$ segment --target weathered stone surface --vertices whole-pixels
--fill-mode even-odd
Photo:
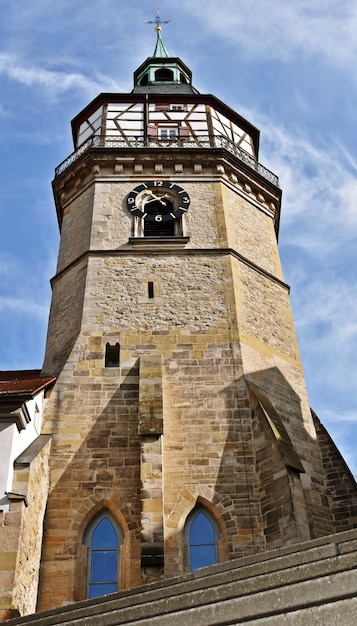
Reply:
[[[193,626],[213,626],[246,623],[257,624],[306,624],[354,626],[356,618],[357,573],[354,548],[356,540],[356,530],[299,545],[295,551],[290,547],[203,569],[177,579],[143,587],[120,594],[115,594],[48,612],[9,621],[9,626],[32,624],[38,626],[54,626],[63,624],[80,626],[130,624],[145,624],[155,626],[169,626],[175,621]]]
[[[9,511],[2,514],[2,524],[0,528],[1,551],[0,556],[0,586],[1,592],[0,609],[4,611],[3,619],[11,618],[11,613],[15,610],[22,614],[34,613],[37,605],[38,585],[42,544],[42,535],[43,521],[49,486],[49,471],[48,460],[51,443],[49,437],[39,437],[19,458],[19,462],[15,466],[15,471],[13,483],[13,492],[23,494],[22,502],[12,503]]]
[[[196,503],[208,507],[221,529],[217,556],[222,561],[330,533],[334,528],[326,497],[323,468],[307,397],[290,307],[288,289],[283,281],[274,228],[274,214],[214,168],[184,180],[173,176],[190,193],[191,205],[184,222],[189,241],[181,248],[160,245],[131,247],[132,223],[124,200],[133,185],[125,173],[107,176],[104,171],[65,202],[59,269],[55,284],[44,372],[60,373],[47,407],[44,432],[53,435],[51,488],[46,518],[39,607],[43,609],[84,597],[85,583],[81,542],[88,520],[107,507],[123,528],[126,559],[121,558],[120,588],[134,586],[145,580],[168,578],[188,570],[187,548],[182,533],[185,520]],[[290,471],[264,416],[253,418],[254,400],[245,383],[246,376],[267,395],[278,414],[305,471],[301,478]],[[151,543],[165,545],[165,570],[140,571],[141,548]],[[105,343],[120,343],[120,368],[104,368]],[[155,298],[147,298],[149,281],[155,285]]]

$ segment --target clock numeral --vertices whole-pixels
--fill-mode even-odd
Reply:
[[[163,185],[163,181],[154,181],[153,184],[153,186],[158,187],[164,186]]]
[[[135,198],[131,197],[129,197],[128,200],[128,204],[133,204],[135,202]]]
[[[186,195],[183,199],[182,197],[182,202],[187,204],[188,203],[191,201],[189,199]]]
[[[159,214],[155,216],[155,221],[157,222],[161,222],[163,219],[162,215]]]

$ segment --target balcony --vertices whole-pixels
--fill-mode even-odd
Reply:
[[[220,135],[201,135],[186,137],[167,138],[136,136],[124,136],[115,135],[111,136],[92,136],[55,169],[55,175],[56,177],[63,173],[66,169],[87,151],[94,148],[119,149],[137,149],[148,148],[173,149],[182,148],[186,149],[219,148],[223,148],[232,154],[242,162],[277,187],[279,186],[279,180],[276,175],[260,163],[251,155],[225,137]]]

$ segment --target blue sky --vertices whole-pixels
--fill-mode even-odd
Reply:
[[[353,472],[357,475],[357,323],[356,246],[357,224],[357,144],[356,118],[357,96],[357,3],[353,0],[294,0],[284,3],[279,0],[208,0],[204,2],[161,0],[161,19],[171,19],[162,36],[171,55],[180,57],[193,71],[193,82],[200,92],[215,94],[261,130],[260,161],[279,175],[283,193],[280,246],[286,281],[291,285],[291,298],[311,404],[343,452]],[[154,51],[155,33],[145,20],[155,18],[157,3],[150,0],[17,0],[0,0],[0,123],[2,128],[0,146],[0,369],[41,368],[50,299],[49,278],[54,275],[59,238],[51,187],[54,168],[72,152],[70,121],[99,92],[129,92],[132,87],[132,72]]]

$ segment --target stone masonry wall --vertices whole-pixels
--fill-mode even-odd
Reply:
[[[49,479],[48,457],[50,450],[50,440],[46,444],[31,462],[21,467],[17,466],[12,487],[14,492],[22,494],[27,501],[12,502],[9,512],[1,513],[1,525],[0,529],[1,549],[0,583],[3,595],[0,600],[0,620],[7,619],[16,613],[21,615],[25,615],[35,612],[37,605],[38,584],[42,543],[42,527],[48,493]]]
[[[66,361],[77,338],[80,331],[86,281],[87,265],[85,260],[83,260],[71,268],[53,282],[52,291],[52,297],[47,337],[45,357],[42,371],[43,375],[49,374],[55,376],[60,372]]]
[[[279,449],[278,440],[274,435],[260,406],[255,405],[252,411],[253,419],[253,448],[255,452],[259,487],[267,549],[280,548],[286,545],[298,543],[310,537],[306,513],[306,505],[299,473],[288,467]]]
[[[326,483],[322,459],[310,410],[287,288],[282,284],[244,264],[234,261],[235,267],[234,272],[238,325],[241,342],[243,364],[245,375],[260,386],[266,393],[279,413],[305,469],[305,473],[301,477],[308,509],[311,537],[319,536],[333,532],[332,520],[326,496]]]
[[[29,465],[16,466],[13,488],[17,492],[26,494],[28,506],[22,508],[22,522],[19,537],[19,547],[13,593],[13,599],[14,605],[22,615],[36,611],[43,531],[43,524],[49,488],[49,456],[52,442],[49,440]]]
[[[0,586],[1,590],[0,603],[0,621],[4,621],[12,616],[12,610],[14,609],[13,598],[13,590],[16,567],[17,553],[19,546],[19,536],[20,532],[22,508],[24,505],[14,505],[14,510],[11,509],[7,512],[0,512],[0,532],[1,544],[0,567]]]
[[[313,418],[315,424],[323,461],[327,484],[327,493],[334,520],[335,530],[339,532],[352,529],[357,527],[357,504],[356,481],[346,464],[343,458],[326,430],[315,413],[312,411]]]
[[[91,234],[85,259],[65,270],[55,280],[44,373],[60,374],[46,409],[44,432],[52,435],[51,488],[46,515],[39,602],[40,610],[85,598],[85,552],[81,541],[88,524],[99,512],[108,509],[122,527],[124,539],[120,570],[121,590],[146,581],[159,580],[187,571],[188,564],[183,532],[186,519],[196,505],[205,506],[216,520],[220,532],[219,561],[264,551],[268,542],[279,545],[300,539],[293,533],[295,512],[299,502],[306,512],[305,536],[319,536],[333,531],[322,462],[307,397],[286,285],[283,281],[273,221],[274,209],[264,197],[253,193],[249,185],[243,186],[224,164],[209,171],[173,178],[190,193],[191,204],[185,219],[189,241],[157,244],[143,240],[132,245],[133,223],[124,203],[127,193],[146,177],[140,167],[116,177],[97,168],[102,175],[87,181],[80,196],[80,179],[71,198],[65,199],[60,264],[72,261],[84,251]],[[254,440],[251,407],[246,380],[251,380],[266,393],[281,417],[306,472],[292,479],[279,458],[270,485],[264,463],[268,432],[262,446]],[[105,345],[120,343],[120,368],[104,368]],[[274,510],[274,500],[280,486],[279,472],[284,483],[283,513]],[[141,568],[142,547],[148,548],[152,539],[158,552],[144,555],[149,566]],[[152,159],[147,157],[147,177],[155,178]],[[148,283],[154,283],[154,297],[149,297]],[[159,558],[164,544],[164,564]],[[154,393],[150,400],[149,379]]]
[[[80,189],[74,197],[68,203],[65,210],[61,228],[61,238],[58,257],[57,270],[57,274],[64,269],[71,263],[81,256],[90,246],[92,227],[92,221],[94,194],[94,188],[92,185],[85,189]]]
[[[267,205],[259,203],[247,193],[237,193],[237,189],[222,185],[220,189],[222,206],[224,211],[224,219],[228,236],[228,246],[265,271],[270,273],[282,281],[283,276],[272,216]]]
[[[46,518],[41,587],[40,607],[44,609],[80,597],[81,582],[75,589],[76,563],[80,551],[78,543],[92,514],[109,501],[130,545],[131,570],[122,579],[123,587],[140,583],[140,531],[143,513],[151,515],[155,506],[164,507],[166,544],[165,575],[170,576],[184,569],[182,524],[198,498],[211,502],[225,538],[222,553],[226,558],[252,552],[252,523],[256,537],[256,549],[263,549],[259,502],[252,492],[249,505],[247,492],[255,482],[254,457],[250,449],[251,433],[248,397],[244,383],[236,383],[242,371],[239,348],[231,334],[230,313],[225,301],[229,288],[229,259],[221,255],[213,264],[207,255],[184,256],[171,254],[164,257],[149,254],[135,262],[135,275],[132,271],[133,259],[115,257],[90,259],[81,333],[58,380],[48,405],[45,421],[45,432],[53,434],[52,463],[52,485]],[[141,439],[138,434],[138,412],[140,357],[146,354],[163,357],[163,466],[164,502],[143,499],[140,478]],[[104,369],[104,349],[107,341],[121,343],[121,369]],[[152,277],[160,287],[160,295],[151,302],[144,298],[143,284]]]

